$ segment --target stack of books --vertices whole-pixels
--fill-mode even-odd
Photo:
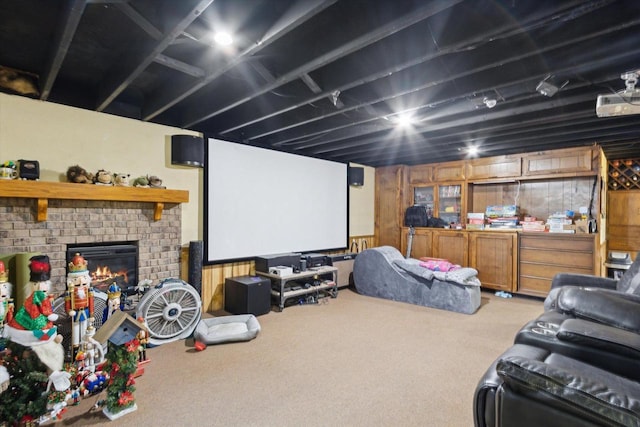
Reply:
[[[547,225],[550,233],[576,233],[572,218],[567,217],[566,214],[556,213],[549,216],[547,220]]]
[[[466,228],[468,229],[483,230],[485,227],[485,214],[481,212],[479,213],[469,212],[471,213],[467,213],[467,223]]]
[[[486,211],[486,216],[489,223],[489,228],[496,229],[513,229],[517,228],[519,217],[519,207],[515,205],[499,205],[495,206],[487,206]]]
[[[536,217],[526,216],[521,224],[523,231],[538,232],[545,232],[546,228],[544,221],[538,221]]]

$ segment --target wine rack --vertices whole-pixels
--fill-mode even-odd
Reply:
[[[610,160],[608,163],[608,190],[640,190],[640,159],[627,159],[625,160]]]

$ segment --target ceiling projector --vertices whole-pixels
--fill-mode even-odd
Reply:
[[[640,114],[640,89],[634,89],[638,78],[638,72],[629,72],[621,75],[621,77],[626,83],[626,90],[615,93],[599,95],[597,98],[596,109],[596,113],[598,117],[610,117]]]

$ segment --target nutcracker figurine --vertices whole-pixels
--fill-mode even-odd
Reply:
[[[102,321],[103,323],[113,315],[117,311],[122,310],[121,294],[122,290],[117,284],[113,283],[109,287],[107,291],[107,304],[104,310]]]
[[[94,314],[94,297],[93,290],[90,285],[91,281],[91,277],[87,268],[87,262],[81,255],[77,253],[68,264],[67,289],[65,296],[65,309],[71,318],[72,324],[72,336],[71,343],[73,355],[83,341],[83,337],[88,327],[88,321]]]

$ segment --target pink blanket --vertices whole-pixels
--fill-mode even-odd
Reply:
[[[462,266],[455,264],[453,264],[446,260],[442,259],[437,259],[429,259],[421,261],[419,265],[433,271],[447,272],[459,269]]]

